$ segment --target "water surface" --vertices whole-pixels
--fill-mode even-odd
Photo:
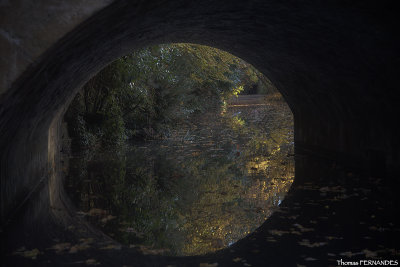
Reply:
[[[70,158],[70,171],[66,181],[67,191],[79,210],[79,214],[113,238],[126,245],[139,247],[144,253],[172,255],[197,255],[215,251],[231,245],[256,229],[270,216],[283,199],[294,179],[293,140],[293,119],[290,111],[284,103],[247,102],[242,99],[231,103],[224,108],[190,116],[188,120],[171,129],[163,140],[151,140],[130,143],[123,152],[105,151],[93,154],[86,150]]]

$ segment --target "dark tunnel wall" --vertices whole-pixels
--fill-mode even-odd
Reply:
[[[1,203],[2,223],[6,223],[9,217],[34,189],[48,191],[48,178],[54,176],[57,163],[54,159],[57,137],[49,138],[49,131],[55,131],[50,125],[56,125],[62,113],[82,85],[106,64],[136,48],[157,43],[186,42],[210,45],[230,52],[252,64],[269,78],[283,95],[294,113],[295,125],[296,167],[296,179],[315,179],[316,170],[305,163],[298,165],[302,160],[301,154],[310,154],[339,161],[372,171],[377,169],[390,177],[398,174],[399,159],[398,152],[399,146],[397,125],[398,100],[396,96],[398,68],[398,43],[394,26],[395,17],[388,2],[368,1],[224,1],[116,1],[87,20],[57,42],[29,67],[0,99]]]

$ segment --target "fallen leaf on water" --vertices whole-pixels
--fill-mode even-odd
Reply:
[[[94,239],[92,238],[82,238],[79,240],[83,243],[84,243],[88,244],[93,243]]]
[[[216,263],[201,263],[200,262],[199,267],[217,267],[218,265],[217,261]]]
[[[21,252],[25,251],[27,249],[25,248],[27,247],[23,246],[21,247],[14,252],[14,253]]]
[[[106,246],[101,248],[102,249],[113,249],[120,250],[121,248],[121,246],[120,245],[110,244]]]
[[[302,234],[300,232],[295,230],[296,229],[291,228],[290,231],[291,234],[300,235]]]
[[[109,215],[106,217],[101,219],[101,223],[106,223],[111,220],[117,217],[115,216]]]
[[[326,239],[329,240],[333,240],[338,239],[336,240],[343,239],[343,237],[338,237],[330,236],[326,236]]]
[[[361,255],[365,253],[361,252],[354,253],[350,251],[346,251],[348,252],[344,252],[340,253],[341,256],[345,256],[350,258],[351,257],[355,256],[356,255]]]
[[[361,252],[365,252],[364,253],[367,259],[368,258],[373,258],[377,257],[377,253],[373,251],[367,250],[369,249],[365,249]]]
[[[390,248],[392,249],[388,249],[388,251],[390,251],[392,255],[396,256],[400,255],[400,250],[394,249]]]
[[[77,246],[72,246],[69,251],[69,253],[74,254],[72,253],[77,253],[79,250]]]
[[[69,253],[77,253],[79,251],[85,250],[89,248],[90,248],[90,243],[94,242],[93,241],[93,238],[89,238],[85,239],[84,238],[80,239],[81,243],[70,247]]]
[[[96,208],[93,208],[89,210],[88,215],[92,216],[105,215],[107,214],[107,211],[105,210],[100,209]]]
[[[319,191],[324,192],[339,192],[343,193],[347,190],[346,189],[341,187],[342,186],[336,186],[334,187],[321,187],[319,190]]]
[[[313,261],[317,260],[317,259],[310,257],[305,258],[306,261]]]
[[[85,261],[86,265],[99,265],[100,263],[95,259],[89,259]]]
[[[350,252],[344,252],[340,253],[341,256],[345,256],[350,258],[351,257],[353,256],[353,253],[349,251]]]
[[[83,244],[79,244],[75,246],[78,250],[85,250],[90,248],[90,245],[85,243],[81,243]]]
[[[314,231],[314,229],[310,228],[303,227],[302,225],[298,224],[294,224],[292,225],[296,227],[302,232]]]
[[[345,199],[349,198],[349,196],[345,194],[343,194],[338,196],[337,195],[337,199]]]
[[[298,243],[300,244],[300,245],[309,247],[313,248],[311,247],[318,247],[323,246],[327,244],[326,242],[322,242],[310,243],[310,241],[306,239],[304,239]]]
[[[238,257],[231,260],[234,262],[238,262],[243,259]]]
[[[282,236],[284,234],[289,234],[289,233],[288,231],[276,230],[269,230],[269,233],[273,234],[271,235],[275,235]]]
[[[23,257],[33,259],[37,259],[37,255],[41,254],[40,253],[40,252],[37,248],[30,250],[25,250],[25,247],[22,247],[16,251],[12,254],[17,255],[18,255]]]
[[[161,255],[171,251],[168,249],[154,249],[150,247],[144,246],[138,246],[139,250],[145,255]]]
[[[70,249],[71,245],[71,243],[59,243],[54,245],[50,248],[48,249],[56,250],[54,251],[58,254],[62,252]]]

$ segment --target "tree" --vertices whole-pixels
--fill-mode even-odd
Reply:
[[[201,113],[208,110],[221,108],[222,103],[232,95],[236,95],[256,84],[260,88],[260,84],[267,87],[271,87],[267,79],[250,65],[238,58],[226,52],[210,47],[192,44],[166,44],[153,46],[135,51],[115,61],[102,70],[87,83],[75,99],[67,114],[66,119],[69,123],[71,135],[77,139],[75,143],[77,147],[118,145],[122,144],[124,139],[146,139],[161,138],[168,135],[172,128],[179,123],[185,122],[189,117],[196,113]]]

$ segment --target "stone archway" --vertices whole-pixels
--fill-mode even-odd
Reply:
[[[80,87],[93,75],[111,61],[133,49],[151,44],[182,41],[210,45],[230,52],[249,62],[270,78],[284,96],[293,111],[295,120],[296,178],[300,192],[288,196],[287,205],[315,194],[344,193],[340,190],[328,190],[344,180],[356,187],[360,182],[346,170],[355,168],[368,177],[371,170],[378,174],[383,185],[398,183],[388,178],[398,173],[398,131],[393,123],[398,109],[394,94],[398,40],[390,23],[395,18],[386,6],[375,7],[375,1],[346,4],[339,2],[298,4],[293,2],[270,1],[266,2],[252,1],[243,2],[209,1],[172,2],[156,1],[133,3],[126,1],[116,1],[88,19],[53,45],[1,96],[0,121],[1,133],[1,213],[6,242],[11,242],[12,225],[23,229],[21,239],[33,229],[39,234],[49,229],[47,239],[43,238],[43,246],[49,246],[50,236],[67,235],[53,219],[68,220],[67,215],[59,215],[49,200],[60,201],[57,173],[57,161],[58,119]],[[221,260],[220,264],[234,258],[243,258],[258,247],[271,249],[271,245],[260,237],[280,224],[282,219],[277,213],[253,236],[238,243],[236,252],[225,251],[205,258],[178,260],[179,264]],[[307,243],[304,238],[287,246],[297,251],[287,261],[292,263],[306,260],[300,255],[321,255],[327,251],[305,252],[301,249],[324,246],[325,241]],[[348,249],[363,249],[361,231],[355,241],[344,242]],[[124,249],[102,258],[111,264],[114,256],[129,252]],[[345,203],[337,206],[343,216],[352,215]],[[311,209],[303,207],[306,221],[312,218]],[[157,258],[148,264],[168,263],[168,259]],[[307,228],[297,222],[298,233],[305,233]],[[254,261],[253,266],[267,260],[264,255]],[[275,255],[285,255],[284,248],[275,249]],[[308,186],[316,192],[312,193],[300,191]],[[66,255],[50,259],[69,260]],[[279,257],[271,258],[272,263],[279,264]],[[350,219],[356,221],[361,218],[359,213]],[[332,164],[345,166],[338,171]],[[388,239],[386,247],[390,248],[392,241]],[[343,229],[353,229],[347,223]],[[386,240],[386,235],[376,239]],[[320,235],[328,235],[321,229]],[[345,222],[338,219],[338,225]],[[33,239],[27,243],[34,245]],[[320,258],[327,260],[327,255]]]

